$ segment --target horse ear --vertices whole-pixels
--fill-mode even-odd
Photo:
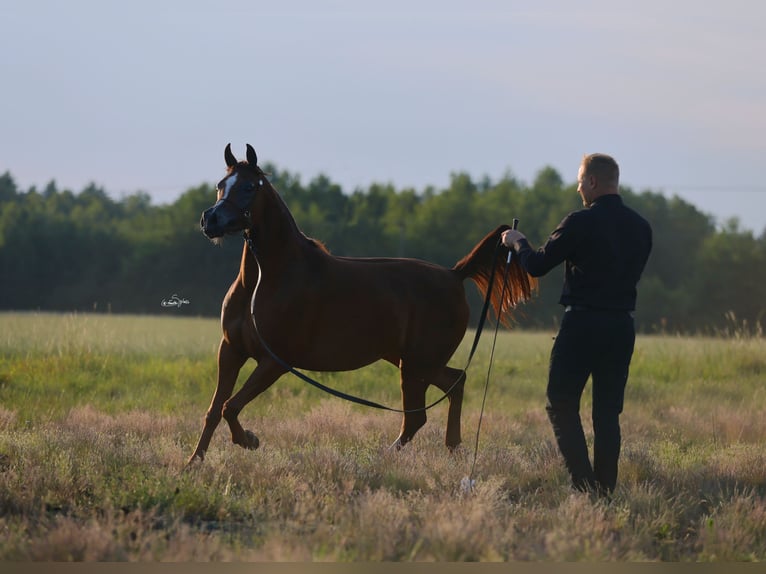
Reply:
[[[231,168],[237,164],[237,160],[231,151],[231,145],[230,143],[226,145],[224,154],[227,167]]]
[[[253,166],[257,166],[257,154],[253,148],[250,144],[246,144],[247,151],[246,156],[249,165]]]

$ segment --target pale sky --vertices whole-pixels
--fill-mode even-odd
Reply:
[[[223,148],[230,141],[238,158],[250,142],[261,159],[300,175],[304,184],[322,172],[349,192],[372,183],[393,183],[398,189],[448,186],[450,174],[459,171],[496,180],[508,172],[528,184],[546,164],[556,168],[568,184],[574,182],[582,154],[598,151],[613,154],[621,165],[622,182],[639,192],[648,189],[679,196],[722,221],[734,216],[758,235],[766,228],[766,2],[760,0],[518,1],[389,0],[385,2],[297,0],[203,2],[199,0],[67,0],[0,0],[0,172],[10,171],[20,188],[42,187],[54,178],[59,187],[78,191],[93,181],[116,197],[140,190],[150,193],[155,203],[171,202],[189,187],[217,181],[224,173]],[[508,205],[508,219],[523,216]]]

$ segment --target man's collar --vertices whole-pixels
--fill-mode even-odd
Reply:
[[[591,203],[590,208],[597,204],[615,203],[622,204],[622,198],[619,194],[615,193],[611,193],[609,194],[605,194],[598,197]]]

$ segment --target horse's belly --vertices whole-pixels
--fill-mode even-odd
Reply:
[[[397,363],[400,353],[395,340],[391,338],[383,337],[374,328],[349,332],[337,329],[328,328],[325,332],[318,335],[298,352],[293,353],[296,365],[300,364],[301,368],[319,371],[344,371],[358,369],[381,359],[385,359]]]

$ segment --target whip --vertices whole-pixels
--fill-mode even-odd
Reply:
[[[481,408],[476,434],[473,459],[470,474],[462,478],[460,483],[461,489],[464,493],[471,493],[476,482],[473,477],[478,453],[478,448],[480,432],[486,401],[488,388],[496,343],[500,322],[499,318],[501,313],[507,285],[508,274],[513,253],[513,249],[509,248],[503,278],[503,284],[502,293],[500,301],[500,308],[498,311],[498,319],[496,323],[490,355]],[[515,217],[512,221],[512,229],[516,230],[518,226],[519,220]]]

